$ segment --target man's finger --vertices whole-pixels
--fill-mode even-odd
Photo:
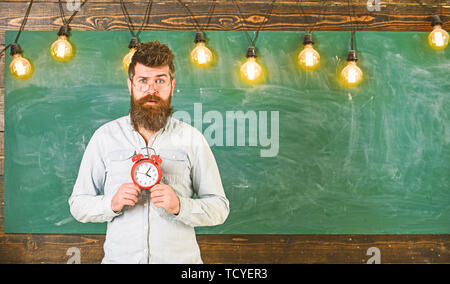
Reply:
[[[127,183],[122,185],[121,186],[118,191],[121,192],[127,192],[132,193],[136,195],[140,194],[141,190],[140,188],[133,184]]]
[[[160,208],[164,208],[164,202],[156,202],[158,203],[153,203],[155,207]]]
[[[141,192],[134,189],[126,188],[125,188],[123,192],[123,193],[130,194],[136,196],[138,196],[140,193]]]
[[[150,191],[150,192],[159,191],[157,190],[162,191],[168,188],[168,186],[164,184],[157,184],[151,188]]]
[[[129,184],[131,183],[127,184],[126,183],[124,188],[126,188],[124,189],[135,191],[139,193],[141,192],[141,189],[133,183]]]
[[[135,201],[128,199],[123,199],[122,202],[123,205],[133,206],[137,203]]]
[[[159,197],[164,196],[167,194],[163,191],[153,191],[155,192],[151,192],[151,195],[150,193],[151,198]]]
[[[155,203],[164,202],[165,200],[165,198],[161,196],[162,197],[158,197],[152,198],[152,202]]]
[[[128,193],[125,193],[121,196],[125,199],[132,200],[135,202],[139,201],[138,200],[138,197],[136,195]]]

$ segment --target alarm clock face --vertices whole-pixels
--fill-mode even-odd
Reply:
[[[144,189],[148,189],[154,186],[160,181],[161,177],[161,172],[154,163],[149,160],[144,159],[138,162],[133,166],[132,173],[132,177],[135,184]]]

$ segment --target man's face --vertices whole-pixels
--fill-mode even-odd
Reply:
[[[131,97],[131,102],[130,115],[135,129],[141,127],[152,131],[156,131],[163,127],[173,110],[170,104],[175,84],[175,79],[170,79],[169,66],[152,67],[148,67],[138,62],[135,67],[135,74],[132,80],[128,79],[128,86]]]
[[[169,65],[157,67],[148,67],[138,62],[135,66],[135,74],[133,78],[133,82],[130,80],[128,80],[128,87],[130,91],[131,96],[138,100],[150,94],[154,94],[163,100],[169,100],[173,94],[173,90],[175,85],[175,79],[170,79]],[[139,91],[138,87],[143,86],[144,82],[148,85],[148,90],[143,92]],[[149,102],[148,105],[154,105],[154,103]],[[166,83],[162,83],[163,80]]]

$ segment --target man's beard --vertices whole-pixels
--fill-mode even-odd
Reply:
[[[132,89],[132,94],[130,102],[130,113],[131,121],[135,129],[143,128],[147,130],[156,132],[157,131],[165,126],[168,119],[173,113],[173,108],[171,105],[171,97],[167,100],[162,99],[156,95],[149,94],[136,101]],[[149,101],[153,101],[157,103],[154,105],[146,105],[144,104]]]

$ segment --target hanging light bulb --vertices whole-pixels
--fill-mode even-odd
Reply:
[[[22,51],[19,45],[15,43],[11,45],[11,55],[13,56],[13,60],[10,64],[10,71],[13,76],[18,79],[27,79],[32,76],[33,72],[33,68],[31,62],[26,59],[22,57]]]
[[[205,40],[203,32],[196,32],[196,37],[194,41],[196,43],[196,47],[192,50],[191,55],[190,53],[191,60],[195,66],[200,67],[206,67],[210,66],[213,60],[213,55],[211,51],[207,48],[205,44],[206,40]]]
[[[348,62],[347,66],[343,69],[341,73],[341,77],[345,85],[350,86],[355,86],[359,84],[362,80],[362,78],[363,74],[361,70],[356,64],[357,59],[355,50],[350,50],[348,54],[347,60]]]
[[[256,83],[260,81],[262,77],[263,70],[261,66],[256,62],[256,53],[255,48],[252,46],[248,48],[247,55],[247,61],[241,66],[240,71],[241,77],[246,81],[252,83]]]
[[[127,72],[129,67],[129,66],[131,62],[133,56],[136,51],[136,48],[130,48],[130,50],[124,57],[122,61],[123,67]]]
[[[60,28],[60,29],[58,33],[58,40],[57,40],[51,45],[50,52],[54,59],[65,62],[69,61],[73,58],[74,52],[73,48],[69,41],[68,42],[67,38],[69,35],[69,28],[66,24]]]
[[[122,61],[123,68],[128,72],[128,69],[131,62],[133,56],[136,51],[137,46],[139,42],[139,41],[136,37],[132,37],[132,38],[130,41],[128,48],[130,49],[129,51],[124,57]]]
[[[304,39],[303,43],[305,47],[299,54],[298,57],[298,62],[302,68],[309,70],[315,69],[319,64],[320,60],[320,56],[319,54],[313,47],[314,42],[313,42],[311,33],[306,33],[304,37]]]
[[[440,50],[444,49],[447,47],[449,39],[449,34],[440,26],[442,26],[442,22],[439,16],[437,15],[433,15],[432,17],[432,21],[431,26],[433,27],[433,31],[429,34],[428,39],[429,44],[433,49]]]

